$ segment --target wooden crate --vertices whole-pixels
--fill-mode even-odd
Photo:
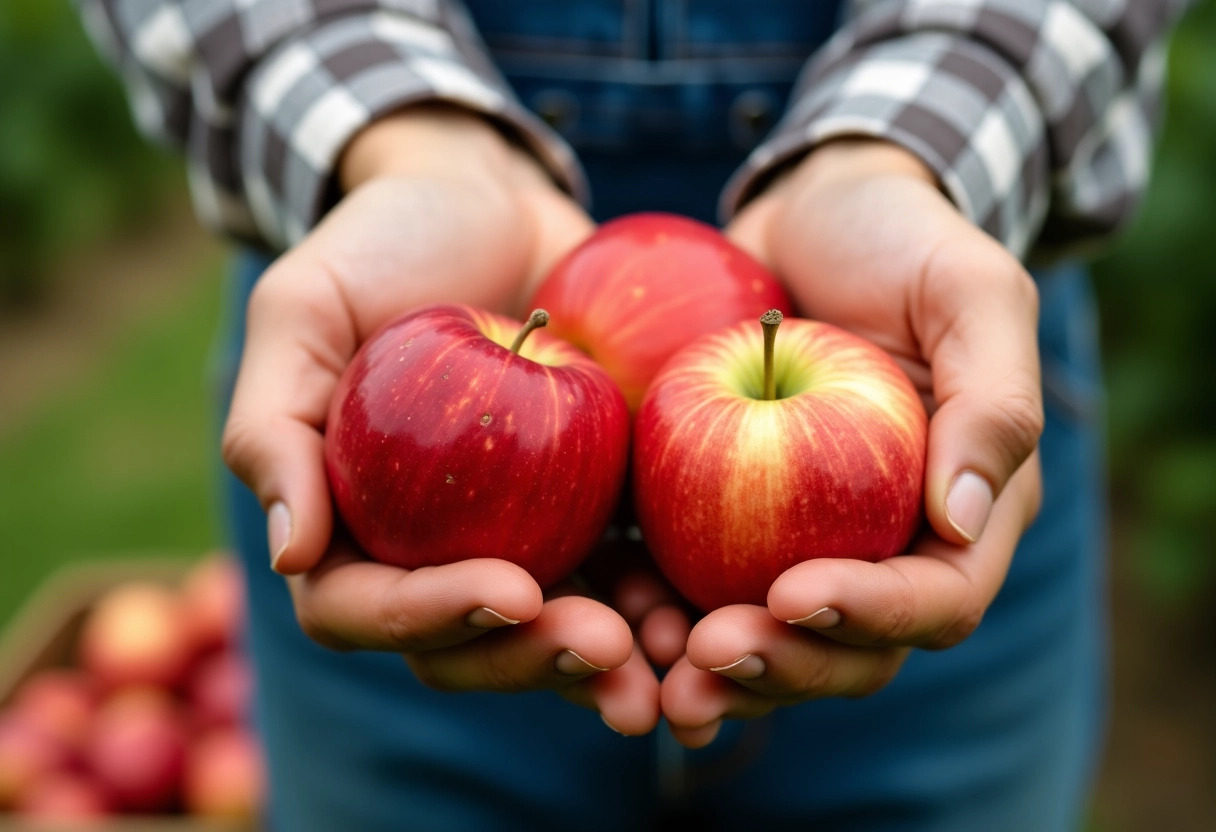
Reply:
[[[0,635],[0,707],[7,705],[22,682],[37,670],[70,664],[74,658],[75,645],[82,625],[94,603],[109,590],[123,583],[135,580],[163,582],[175,586],[195,561],[178,559],[149,558],[73,564],[56,571],[33,592]],[[0,811],[0,832],[48,832],[209,832],[256,832],[255,828],[243,824],[197,818],[185,815],[116,815],[100,823],[70,824],[25,823]]]

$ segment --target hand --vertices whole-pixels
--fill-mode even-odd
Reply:
[[[856,332],[887,350],[920,388],[930,414],[925,493],[928,527],[905,555],[874,564],[838,558],[804,562],[779,577],[769,592],[768,608],[737,606],[715,611],[697,624],[689,638],[686,660],[677,664],[662,683],[662,709],[678,739],[693,747],[711,741],[722,718],[748,718],[781,705],[816,697],[872,694],[893,678],[910,647],[943,648],[959,642],[974,630],[1003,582],[1019,538],[1038,510],[1041,488],[1035,447],[1043,424],[1037,345],[1037,290],[1031,278],[1012,255],[965,220],[936,188],[932,175],[913,155],[881,141],[843,140],[819,147],[744,209],[727,233],[784,279],[801,313]]]
[[[643,661],[634,658],[629,623],[603,604],[585,597],[544,597],[527,572],[504,561],[483,560],[410,571],[374,563],[337,535],[323,463],[323,429],[331,393],[357,347],[382,324],[412,308],[434,302],[460,302],[515,315],[552,263],[592,231],[591,220],[550,182],[537,164],[478,117],[443,107],[415,107],[376,123],[352,140],[338,170],[345,197],[303,242],[280,258],[261,278],[249,301],[245,350],[223,439],[223,458],[267,508],[272,567],[288,577],[298,617],[305,631],[321,644],[342,649],[377,649],[403,653],[424,682],[443,689],[515,690],[556,686],[600,709],[619,730],[641,734],[657,721],[657,681]],[[615,685],[582,685],[595,676],[617,680]]]

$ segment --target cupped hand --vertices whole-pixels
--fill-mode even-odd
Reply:
[[[314,569],[286,578],[303,632],[319,643],[334,650],[374,650],[401,653],[419,681],[432,688],[447,692],[553,690],[577,704],[597,711],[614,731],[632,735],[648,733],[658,723],[658,682],[651,666],[636,647],[630,626],[618,613],[571,582],[560,585],[544,595],[523,569],[500,559],[470,560],[442,566],[407,570],[371,561],[344,540],[338,540]]]
[[[721,719],[757,716],[777,706],[816,697],[873,693],[894,678],[910,647],[941,648],[955,644],[973,631],[1001,586],[1020,537],[1037,512],[1042,492],[1035,449],[1043,424],[1037,341],[1038,290],[1027,272],[1006,249],[970,224],[936,187],[931,172],[910,153],[881,141],[843,140],[819,147],[744,208],[727,233],[785,281],[802,315],[838,325],[871,340],[891,354],[921,391],[930,415],[925,484],[927,528],[904,555],[876,564],[843,559],[813,559],[788,570],[771,587],[767,607],[731,606],[707,615],[690,634],[686,659],[676,664],[662,684],[662,708],[677,738],[691,746],[711,741]]]
[[[323,460],[323,430],[331,394],[357,347],[388,320],[430,302],[461,303],[515,315],[552,264],[593,230],[592,221],[546,177],[539,165],[477,116],[442,107],[415,107],[371,125],[350,143],[339,168],[344,197],[307,238],[278,259],[261,278],[249,299],[245,349],[223,438],[224,461],[255,493],[267,511],[272,567],[287,576],[301,626],[318,642],[336,648],[402,652],[422,680],[440,689],[516,690],[553,687],[601,711],[617,730],[642,734],[656,723],[658,682],[646,661],[635,654],[629,622],[597,600],[575,596],[545,597],[526,571],[504,561],[481,560],[410,571],[372,562],[336,533]]]

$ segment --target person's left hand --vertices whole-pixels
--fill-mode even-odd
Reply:
[[[912,647],[939,649],[957,644],[974,630],[1001,587],[1019,539],[1037,512],[1042,492],[1036,447],[1043,422],[1037,347],[1037,289],[1015,257],[968,222],[936,188],[932,174],[911,154],[881,141],[836,141],[817,149],[741,211],[727,233],[784,279],[802,315],[836,324],[879,344],[905,369],[922,394],[930,414],[925,490],[927,526],[905,554],[878,563],[832,558],[811,559],[788,570],[770,588],[767,607],[738,604],[709,613],[691,631],[686,652],[661,683],[661,708],[677,740],[690,747],[704,746],[716,736],[722,719],[758,717],[780,706],[820,697],[869,695],[891,682]]]

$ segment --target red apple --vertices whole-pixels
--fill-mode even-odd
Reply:
[[[189,680],[188,692],[191,709],[191,724],[197,729],[238,724],[245,718],[251,701],[252,689],[252,671],[245,657],[235,651],[229,650],[209,656],[199,664]]]
[[[845,557],[876,561],[902,552],[920,523],[927,430],[926,412],[911,381],[885,352],[861,338],[824,323],[791,319],[781,328],[767,369],[765,337],[756,322],[744,322],[693,343],[672,358],[652,384],[635,422],[634,491],[640,527],[656,562],[677,590],[704,611],[735,603],[764,604],[772,581],[790,566],[813,557]],[[774,334],[781,315],[765,316]]]
[[[375,559],[408,568],[444,564],[471,558],[500,558],[518,563],[544,587],[567,575],[590,550],[606,526],[621,491],[628,448],[628,412],[620,393],[607,375],[579,350],[542,332],[533,333],[516,352],[507,345],[517,344],[544,315],[540,309],[526,328],[507,318],[467,307],[439,306],[419,310],[386,326],[359,350],[339,382],[329,413],[325,444],[327,471],[337,508],[356,541]]]
[[[57,740],[65,747],[74,751],[79,749],[88,731],[97,701],[96,687],[91,677],[78,670],[66,668],[52,668],[39,671],[22,683],[14,695],[12,707]]]
[[[193,656],[193,643],[182,612],[179,596],[169,588],[152,582],[132,582],[112,589],[98,601],[83,626],[78,647],[80,664],[92,673],[103,687],[115,688],[125,685],[148,684],[172,687],[180,683]]]
[[[636,412],[648,384],[663,364],[676,350],[698,337],[745,319],[753,319],[772,307],[791,312],[789,297],[774,276],[743,250],[733,245],[716,228],[684,217],[659,213],[629,215],[606,223],[561,261],[543,281],[531,304],[546,309],[554,316],[549,331],[587,351],[619,385],[632,412]]]
[[[225,554],[216,554],[207,557],[191,568],[182,581],[181,596],[185,621],[196,650],[208,651],[237,643],[245,616],[244,579],[240,567],[232,557]]]
[[[259,744],[247,731],[234,728],[213,731],[200,736],[190,750],[183,786],[184,804],[189,812],[207,817],[252,821],[258,817],[263,804],[265,789],[264,764]]]
[[[0,810],[11,807],[25,795],[33,785],[53,771],[66,767],[70,761],[69,753],[57,740],[23,714],[11,711],[0,714]]]
[[[165,811],[174,807],[178,801],[187,745],[186,731],[176,704],[165,691],[149,688],[127,688],[109,698],[99,711],[85,750],[85,759],[89,770],[121,809],[133,811]]]
[[[109,814],[112,808],[104,789],[93,780],[82,774],[64,771],[52,773],[32,786],[17,804],[16,811],[23,821],[37,828],[52,825],[60,829],[91,825],[91,822],[99,822]]]

